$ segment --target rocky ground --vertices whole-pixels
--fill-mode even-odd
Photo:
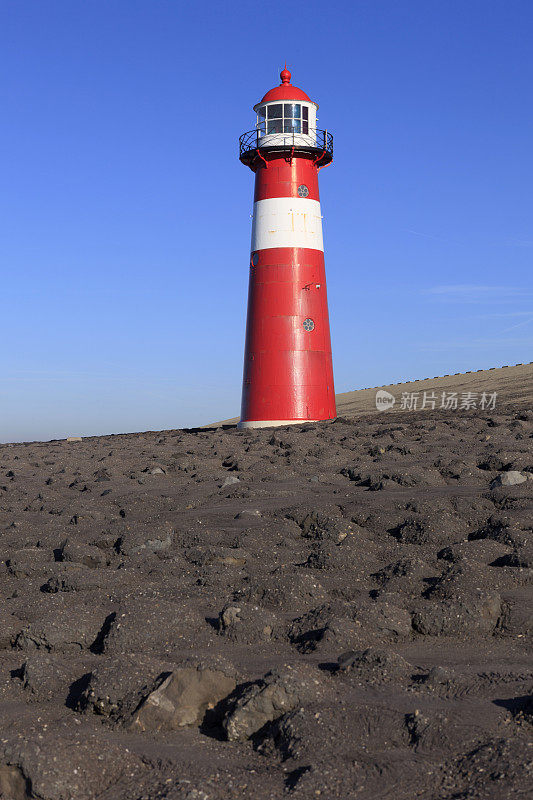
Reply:
[[[0,496],[2,557],[0,652],[0,796],[12,800],[114,800],[268,798],[487,800],[528,797],[532,791],[533,668],[530,642],[533,552],[533,411],[524,403],[484,413],[424,410],[264,431],[204,430],[138,434],[0,447]]]

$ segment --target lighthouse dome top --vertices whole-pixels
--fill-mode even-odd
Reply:
[[[296,101],[313,102],[303,90],[291,84],[291,73],[286,67],[280,72],[281,84],[268,91],[259,103],[266,103],[278,101],[285,101],[289,100]]]
[[[291,160],[294,157],[312,158],[317,168],[331,162],[333,155],[333,138],[330,132],[316,128],[318,105],[302,90],[291,84],[291,74],[285,66],[280,75],[281,84],[267,92],[261,101],[253,107],[256,114],[256,125],[254,129],[246,132],[239,137],[239,159],[255,171],[258,161],[265,162],[265,154],[273,158],[282,153],[289,152]]]

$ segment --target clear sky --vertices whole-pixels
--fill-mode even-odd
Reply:
[[[252,106],[278,81],[285,59],[297,84],[320,104],[319,125],[335,134],[335,163],[320,173],[336,391],[533,360],[533,3],[529,0],[373,0],[242,3],[165,0],[2,0],[0,7],[1,106],[0,259],[1,269],[0,442],[199,425],[239,413],[247,290],[253,175],[237,159],[237,137],[254,125]]]

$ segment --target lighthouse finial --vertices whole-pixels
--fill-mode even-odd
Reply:
[[[291,77],[291,73],[287,68],[286,62],[283,70],[281,71],[280,76],[281,80],[283,84],[290,84]]]

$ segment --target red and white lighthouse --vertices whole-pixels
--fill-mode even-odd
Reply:
[[[255,173],[255,190],[253,214],[247,323],[240,428],[267,427],[331,419],[336,415],[318,178],[318,170],[332,162],[333,138],[331,134],[316,127],[317,104],[304,92],[291,84],[291,73],[285,68],[280,75],[282,83],[268,92],[254,108],[257,118],[255,129],[240,136],[240,160]]]

